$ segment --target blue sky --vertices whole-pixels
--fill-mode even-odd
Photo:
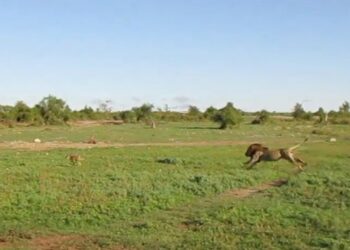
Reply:
[[[307,110],[314,110],[321,106],[328,110],[338,108],[343,101],[350,99],[350,1],[342,0],[160,0],[0,0],[0,104],[14,104],[18,99],[33,105],[49,94],[64,98],[72,108],[80,108],[86,105],[96,106],[103,100],[111,99],[115,110],[125,109],[148,102],[162,108],[167,104],[172,108],[184,109],[190,103],[203,108],[213,105],[219,107],[230,101],[240,108],[251,111],[263,109],[282,111],[290,111],[296,102],[301,102]]]

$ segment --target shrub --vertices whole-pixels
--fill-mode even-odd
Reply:
[[[212,106],[209,107],[209,109],[208,107],[204,113],[204,117],[207,119],[213,119],[214,116],[217,111],[217,109]]]
[[[252,122],[252,124],[262,124],[266,123],[269,119],[270,115],[267,110],[263,110],[259,112],[258,112],[256,117]]]
[[[303,107],[302,108],[302,104],[298,103],[294,106],[294,108],[292,114],[292,116],[296,119],[303,119],[303,118],[306,113]]]
[[[18,101],[12,110],[12,115],[13,119],[17,122],[30,122],[32,119],[32,111],[30,107],[26,105],[23,101]]]
[[[327,119],[327,115],[323,108],[321,106],[318,110],[318,111],[315,112],[314,115],[318,116],[318,123],[323,123],[327,122],[326,119]]]
[[[203,116],[200,110],[195,106],[189,106],[187,114],[188,117],[189,115],[189,119],[192,120],[198,120],[202,119]]]
[[[66,123],[69,119],[70,109],[62,99],[57,98],[53,96],[49,96],[44,98],[43,99],[39,104],[37,104],[35,108],[37,109],[45,124],[50,125],[54,125]]]
[[[232,103],[229,102],[225,107],[216,112],[214,116],[213,117],[213,121],[219,123],[220,125],[220,129],[232,128],[232,126],[237,125],[243,121],[242,116],[240,112],[234,107]]]
[[[137,117],[135,113],[136,112],[130,111],[122,111],[120,114],[120,118],[126,123],[135,123],[137,121]]]

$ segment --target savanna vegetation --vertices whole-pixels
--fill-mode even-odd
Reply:
[[[326,113],[322,108],[313,113],[305,111],[298,103],[291,114],[280,116],[265,110],[254,113],[246,113],[229,103],[222,108],[209,107],[204,113],[192,105],[186,113],[156,110],[152,104],[145,104],[127,111],[113,112],[106,103],[96,110],[87,107],[79,111],[72,111],[63,100],[49,95],[32,108],[20,101],[13,107],[1,106],[0,145],[0,249],[66,249],[70,247],[78,249],[347,249],[350,245],[350,195],[350,155],[348,151],[350,145],[349,105],[346,101],[338,110]],[[297,151],[309,163],[305,171],[300,173],[289,162],[260,163],[250,171],[243,166],[245,149],[252,142],[262,142],[271,147],[287,147],[303,141],[307,136],[310,140]],[[123,120],[124,123],[95,124],[74,122],[83,120]],[[73,153],[82,157],[78,164],[71,163],[68,156]],[[280,179],[286,184],[278,188],[266,184]],[[96,138],[97,144],[85,146],[90,137]],[[40,143],[33,143],[35,138],[40,138]]]
[[[246,116],[230,105],[220,110],[211,109],[198,121],[166,122],[159,119],[154,130],[144,122],[118,125],[82,126],[1,126],[0,131],[0,191],[0,249],[65,249],[69,247],[80,249],[345,249],[349,248],[350,188],[349,156],[350,129],[348,125],[321,124],[314,120],[274,120],[263,111],[253,116]],[[263,142],[272,147],[285,147],[302,141],[306,136],[311,139],[297,152],[309,163],[305,171],[298,174],[289,162],[262,163],[251,170],[246,170],[242,163],[246,160],[244,152],[248,144],[254,142]],[[217,129],[218,125],[206,118],[219,112],[238,115],[239,125],[230,130]],[[286,185],[246,195],[246,191],[279,179],[287,180]],[[150,112],[151,105],[139,110],[132,110],[136,120],[144,121],[156,118],[157,113]],[[93,146],[86,148],[76,147],[74,143],[83,143],[92,135],[104,147]],[[80,154],[83,160],[78,166],[73,164],[66,158],[70,153]],[[67,145],[63,148],[45,148],[46,143],[55,142]],[[68,108],[60,103],[58,111],[63,120]],[[35,109],[44,111],[50,104],[46,101]],[[31,142],[38,137],[42,140],[42,148]],[[257,117],[264,122],[262,127],[252,123]],[[18,141],[28,142],[30,147],[22,148]],[[191,115],[198,114],[198,110],[192,109]],[[21,107],[23,113],[28,113],[28,109]],[[334,137],[336,142],[328,141]]]
[[[256,118],[252,120],[252,124],[264,124],[273,120],[272,118],[277,116],[290,117],[296,120],[303,121],[313,121],[317,123],[324,124],[330,123],[335,124],[350,124],[350,103],[346,101],[340,106],[338,111],[331,110],[327,113],[321,106],[316,112],[305,111],[301,103],[295,105],[291,113],[279,113],[263,110],[256,112],[245,112],[234,106],[230,101],[223,108],[208,107],[203,113],[197,106],[189,106],[187,112],[182,112],[170,111],[167,106],[163,109],[159,108],[155,108],[152,104],[146,103],[138,107],[134,107],[129,110],[119,111],[113,111],[109,100],[102,102],[97,109],[86,106],[80,110],[72,110],[65,101],[54,96],[46,96],[42,100],[32,108],[22,101],[18,101],[14,106],[4,105],[0,105],[0,121],[10,127],[22,124],[34,126],[49,125],[61,125],[76,121],[87,120],[117,120],[126,123],[145,123],[151,125],[154,129],[157,123],[163,121],[171,122],[188,121],[213,121],[217,123],[219,128],[226,129],[240,124],[245,116],[253,116]]]

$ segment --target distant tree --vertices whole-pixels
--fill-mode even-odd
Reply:
[[[263,124],[265,123],[269,120],[270,116],[269,112],[265,110],[261,110],[260,112],[257,112],[256,117],[252,122],[252,124]]]
[[[32,107],[32,117],[33,125],[35,125],[39,126],[45,124],[44,118],[42,117],[41,112],[37,104],[33,109]]]
[[[106,100],[104,101],[103,101],[100,103],[98,108],[97,109],[98,112],[111,112],[112,110],[112,100]]]
[[[194,120],[198,120],[202,118],[202,114],[198,107],[191,105],[190,105],[187,112],[187,117],[188,115],[189,119]]]
[[[208,107],[204,113],[204,117],[207,119],[213,119],[214,116],[217,111],[217,109],[212,106]]]
[[[314,115],[318,116],[318,123],[322,123],[327,122],[327,115],[323,108],[321,107],[314,113]]]
[[[133,123],[137,121],[137,118],[135,112],[128,110],[129,111],[124,111],[120,112],[120,118],[126,123]]]
[[[146,121],[150,120],[152,116],[152,111],[154,107],[154,105],[150,104],[143,104],[143,105],[139,107],[135,107],[131,110],[136,114],[136,117],[137,121],[142,121],[140,120]]]
[[[331,110],[328,114],[330,122],[334,124],[350,124],[350,105],[348,101],[346,101],[339,107],[339,111],[338,112]]]
[[[83,106],[85,107],[78,112],[80,112],[85,114],[90,115],[94,113],[94,109],[93,108],[88,106]]]
[[[170,111],[169,106],[168,104],[165,104],[164,109],[165,112],[169,112]]]
[[[310,119],[311,121],[313,117],[313,113],[311,112],[305,112],[303,116],[302,115],[302,119],[310,121]]]
[[[121,117],[121,112],[113,112],[112,117],[113,120],[122,120]]]
[[[8,120],[12,119],[11,116],[13,108],[12,106],[6,105],[0,105],[0,119],[3,120]]]
[[[36,106],[45,124],[53,125],[56,124],[61,124],[66,123],[69,119],[70,109],[63,100],[51,95],[50,96],[43,98]]]
[[[13,118],[16,122],[30,122],[32,119],[32,111],[30,107],[26,105],[23,101],[18,101],[12,110],[12,114]]]
[[[84,108],[79,111],[79,112],[82,116],[84,118],[90,119],[94,119],[95,115],[95,112],[93,108],[91,107],[85,106]]]
[[[350,105],[348,101],[345,101],[339,108],[339,112],[343,114],[348,114],[350,110]]]
[[[303,119],[304,116],[306,112],[305,111],[302,106],[302,104],[298,103],[294,106],[294,109],[292,113],[292,116],[296,119]]]
[[[242,116],[241,112],[237,109],[234,106],[230,101],[225,107],[216,112],[214,116],[213,117],[213,121],[214,121],[220,124],[220,129],[223,129],[230,128],[235,125],[237,125],[242,122],[243,119]]]
[[[328,116],[331,118],[333,118],[337,116],[338,114],[338,112],[334,110],[330,110],[328,113]]]
[[[201,114],[201,112],[198,107],[191,105],[190,105],[188,109],[188,112],[187,113],[192,116],[200,116]]]

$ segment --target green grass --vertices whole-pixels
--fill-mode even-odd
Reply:
[[[0,128],[0,142],[13,141],[25,141],[32,142],[35,138],[39,138],[43,141],[61,141],[80,142],[87,141],[91,136],[95,136],[98,141],[117,143],[159,142],[184,142],[207,141],[237,141],[241,140],[246,141],[271,141],[294,142],[304,138],[305,134],[313,138],[327,139],[333,137],[349,139],[347,126],[341,125],[334,125],[327,127],[315,127],[311,123],[307,124],[290,122],[281,122],[264,126],[243,124],[239,127],[232,130],[223,130],[217,129],[217,124],[209,122],[198,123],[184,122],[173,122],[171,123],[160,123],[156,129],[152,129],[142,124],[133,124],[85,127],[68,127],[64,126],[56,127],[30,127]]]
[[[246,145],[226,146],[157,147],[153,146],[115,148],[75,149],[61,149],[41,152],[13,150],[0,151],[0,238],[22,248],[32,238],[42,235],[58,234],[81,235],[88,237],[83,248],[89,249],[104,248],[123,245],[130,248],[145,249],[336,249],[347,249],[350,245],[350,164],[349,141],[346,135],[350,128],[345,126],[322,128],[336,132],[339,140],[335,143],[326,142],[325,135],[311,134],[312,141],[300,148],[299,153],[309,164],[303,173],[296,175],[294,169],[288,162],[262,163],[248,172],[242,167]],[[27,128],[1,129],[1,137],[4,141],[19,140],[29,140],[36,137],[52,140],[63,137],[69,141],[79,141],[93,133],[114,142],[123,137],[123,142],[161,142],[173,137],[183,141],[249,140],[253,138],[276,146],[294,142],[309,135],[315,127],[291,123],[289,128],[280,125],[258,126],[243,125],[236,130],[224,131],[212,129],[212,124],[170,123],[154,130],[138,125],[106,126],[83,128]],[[255,186],[280,178],[289,178],[288,184],[244,199],[219,195],[227,190]],[[80,153],[84,159],[81,166],[72,166],[65,156],[72,152]],[[186,133],[195,132],[191,140]]]

